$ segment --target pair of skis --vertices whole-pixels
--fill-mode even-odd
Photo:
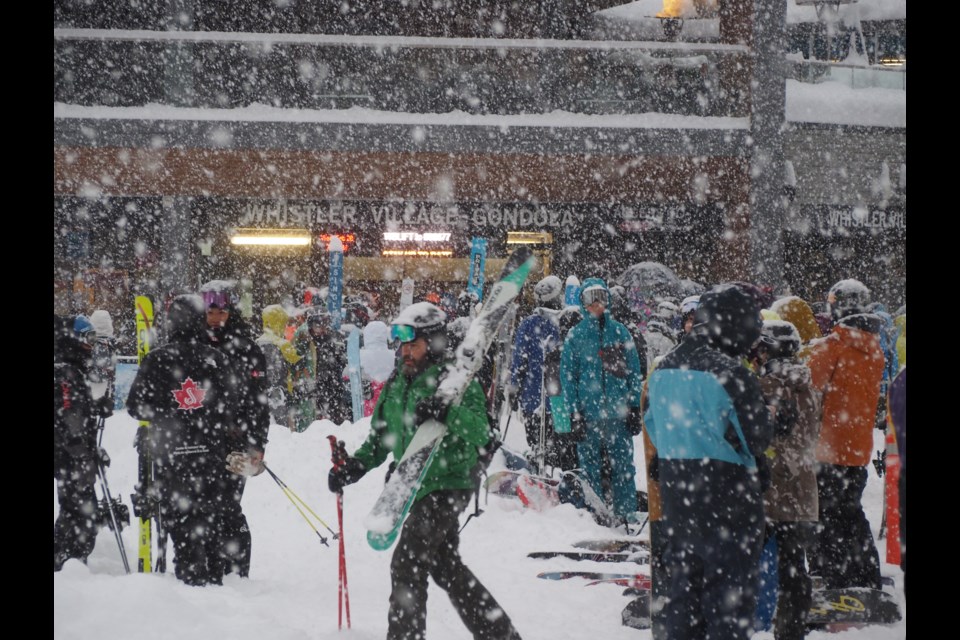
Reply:
[[[511,254],[505,265],[500,279],[492,288],[480,311],[471,323],[466,335],[457,349],[454,361],[448,364],[441,375],[436,394],[447,406],[458,403],[482,365],[486,352],[494,341],[501,323],[521,289],[536,261],[529,247],[522,246]],[[430,420],[420,425],[411,442],[398,462],[394,471],[364,523],[368,530],[367,539],[371,547],[378,550],[388,549],[396,539],[405,518],[413,504],[447,429],[445,424]]]
[[[164,531],[159,502],[156,498],[155,475],[155,466],[150,452],[149,433],[149,422],[140,420],[137,437],[138,461],[138,493],[132,496],[138,519],[138,573],[165,572],[166,566],[166,532]],[[134,308],[136,320],[138,365],[142,363],[151,348],[153,338],[154,312],[152,301],[147,296],[136,296]],[[153,537],[152,520],[156,520],[156,535],[157,547],[156,564],[153,563]]]

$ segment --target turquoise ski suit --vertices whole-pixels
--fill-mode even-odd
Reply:
[[[580,461],[588,481],[598,495],[603,495],[601,480],[601,461],[605,451],[610,463],[614,515],[625,518],[637,511],[633,438],[625,422],[630,408],[639,408],[642,384],[641,365],[634,341],[628,329],[604,310],[602,318],[595,318],[580,302],[584,317],[569,333],[564,343],[561,361],[561,384],[570,412],[582,414],[587,425],[585,437],[578,445]],[[580,290],[596,285],[607,287],[601,278],[587,278]]]

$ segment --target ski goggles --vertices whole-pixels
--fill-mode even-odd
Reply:
[[[202,291],[202,296],[205,308],[209,309],[211,307],[215,306],[221,309],[224,309],[231,305],[232,301],[230,292],[226,291]]]
[[[609,301],[609,294],[607,290],[600,288],[592,288],[584,291],[580,296],[584,306],[589,306],[598,302],[606,306]]]
[[[85,316],[79,315],[74,319],[73,330],[79,341],[91,345],[95,345],[97,338],[97,333],[93,327],[93,326]]]
[[[417,337],[417,333],[415,327],[408,325],[391,325],[391,332],[390,330],[391,341],[395,341],[401,343],[413,342]]]

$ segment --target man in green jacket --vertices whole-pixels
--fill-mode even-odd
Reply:
[[[391,337],[401,342],[399,367],[384,386],[373,413],[371,433],[355,454],[329,473],[328,483],[331,491],[338,492],[384,462],[389,454],[399,461],[419,426],[430,418],[446,423],[448,430],[428,471],[404,525],[391,564],[392,589],[388,618],[388,640],[424,640],[426,623],[427,576],[448,593],[450,600],[474,638],[488,640],[519,640],[519,636],[505,612],[472,572],[464,565],[459,553],[459,514],[469,503],[474,486],[472,471],[477,463],[478,447],[488,444],[490,437],[483,391],[477,381],[472,381],[460,402],[446,409],[434,394],[443,368],[442,360],[446,345],[445,313],[433,304],[423,302],[408,306],[391,324]]]

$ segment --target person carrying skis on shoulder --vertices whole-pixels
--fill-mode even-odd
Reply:
[[[571,416],[571,433],[580,440],[578,447],[579,459],[587,480],[598,496],[604,496],[601,473],[604,455],[609,461],[614,515],[628,525],[636,521],[638,501],[636,490],[633,437],[641,433],[640,399],[642,382],[640,361],[635,344],[627,328],[613,317],[608,310],[611,294],[601,278],[588,278],[583,282],[579,295],[583,318],[568,334],[562,347],[561,366],[561,385]],[[619,523],[603,523],[610,527]]]
[[[761,480],[765,452],[774,435],[774,424],[756,376],[741,362],[761,334],[760,306],[753,297],[734,285],[718,285],[701,296],[692,333],[662,359],[650,375],[644,424],[656,453],[651,474],[659,481],[662,532],[668,533],[662,553],[664,603],[655,620],[669,639],[702,637],[747,640],[751,637],[757,599],[758,570],[764,532],[763,487]]]
[[[276,423],[290,427],[291,412],[295,412],[295,406],[291,398],[290,381],[291,367],[302,359],[293,346],[284,336],[286,327],[290,316],[281,304],[265,306],[261,312],[263,327],[263,332],[256,342],[263,352],[265,360],[268,388],[268,401],[271,414]]]
[[[519,409],[526,433],[527,444],[531,451],[545,450],[546,464],[555,465],[554,441],[550,436],[552,432],[552,423],[549,406],[542,406],[545,400],[544,383],[544,363],[547,353],[558,349],[560,345],[558,318],[562,303],[563,283],[557,275],[548,275],[534,286],[534,294],[537,306],[530,315],[522,320],[516,330],[511,365],[511,403],[514,409]],[[541,414],[549,427],[546,431],[549,442],[540,442]]]
[[[247,477],[258,475],[264,471],[263,461],[270,423],[268,396],[269,391],[265,357],[261,348],[250,336],[252,331],[240,315],[237,305],[237,295],[232,281],[214,280],[203,285],[200,290],[206,312],[207,334],[210,345],[225,355],[237,392],[236,403],[233,408],[234,421],[226,431],[228,454],[225,458],[229,472],[228,483],[232,488],[223,501],[222,508],[223,526],[222,530],[223,552],[226,563],[224,569],[225,574],[235,572],[244,578],[249,576],[252,547],[252,537],[241,503]]]
[[[477,380],[471,381],[461,401],[444,411],[442,402],[434,395],[444,366],[446,313],[430,302],[418,302],[407,307],[391,323],[391,336],[401,344],[399,366],[383,388],[371,421],[371,433],[353,456],[329,472],[328,487],[335,494],[384,462],[389,454],[399,461],[420,425],[428,420],[439,420],[448,428],[403,526],[391,563],[392,590],[389,602],[388,640],[412,640],[425,638],[428,576],[449,595],[452,604],[475,639],[520,639],[508,616],[474,574],[464,564],[459,553],[459,515],[469,503],[475,486],[472,471],[478,460],[478,449],[490,441],[484,394]]]
[[[59,513],[54,526],[54,572],[60,571],[67,559],[78,559],[85,563],[94,548],[100,525],[97,497],[94,488],[97,476],[97,462],[102,461],[106,467],[110,461],[105,451],[97,446],[99,406],[94,400],[86,379],[90,368],[93,345],[98,337],[86,315],[60,316],[54,315],[54,477],[57,482]]]
[[[131,417],[151,422],[147,432],[151,456],[155,460],[160,513],[174,544],[175,576],[190,586],[221,585],[225,564],[222,541],[223,502],[233,501],[234,485],[224,464],[228,452],[228,431],[234,424],[233,408],[240,405],[239,383],[223,353],[209,345],[204,300],[198,294],[176,296],[171,302],[164,321],[165,343],[151,350],[141,363],[128,395],[127,406]]]
[[[778,579],[779,583],[774,634],[775,640],[800,640],[806,636],[806,615],[812,601],[812,584],[806,568],[806,556],[814,535],[818,516],[815,450],[820,428],[820,394],[813,389],[810,369],[796,357],[802,342],[798,329],[790,322],[765,320],[762,325],[760,342],[755,347],[757,372],[766,403],[776,408],[775,436],[765,454],[769,461],[770,485],[763,496],[768,535],[776,536]]]

